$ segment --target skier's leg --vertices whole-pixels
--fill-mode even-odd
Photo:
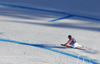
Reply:
[[[77,42],[76,42],[73,47],[76,48],[82,48],[83,46],[78,44]]]

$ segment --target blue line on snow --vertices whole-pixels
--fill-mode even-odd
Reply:
[[[61,14],[68,15],[71,17],[75,16],[78,17],[89,19],[93,20],[100,21],[100,19],[98,19],[90,17],[83,16],[71,14],[69,13],[62,12],[49,10],[36,8],[28,7],[15,5],[8,4],[0,3],[0,5],[4,6],[15,7],[20,8],[33,10],[42,11],[48,12],[57,13]],[[64,16],[66,17],[59,18],[54,20],[50,20],[54,22],[55,21],[61,20],[69,17]],[[71,15],[73,16],[70,16]]]
[[[70,15],[60,18],[49,21],[49,22],[53,22],[63,19],[73,17],[73,15]]]
[[[80,57],[76,55],[71,54],[66,52],[64,52],[57,50],[45,47],[41,45],[35,44],[33,44],[22,42],[12,40],[4,39],[0,38],[0,41],[8,42],[20,44],[25,45],[37,47],[48,50],[59,53],[65,55],[78,59],[82,60],[89,63],[96,64],[100,64],[100,63],[97,62],[89,59],[88,58]]]

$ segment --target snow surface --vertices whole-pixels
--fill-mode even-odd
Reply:
[[[85,1],[77,0],[79,1],[71,0],[48,0],[50,1],[45,0],[41,1],[43,0],[8,0],[10,1],[4,0],[0,0],[0,3],[15,5],[17,6],[18,5],[19,7],[15,7],[0,5],[0,39],[2,38],[4,39],[30,43],[33,44],[38,45],[40,46],[45,45],[45,47],[55,49],[63,52],[67,52],[73,54],[87,57],[97,62],[100,62],[100,52],[99,54],[100,48],[100,42],[99,44],[100,38],[100,21],[95,20],[98,19],[100,19],[100,7],[99,0],[83,0]],[[74,59],[74,58],[48,50],[37,47],[27,45],[23,45],[9,42],[0,41],[0,64],[67,64],[73,64],[71,58]],[[61,45],[59,44],[66,43],[68,40],[67,36],[70,34],[76,39],[78,43],[87,47],[90,48],[97,50],[98,52],[93,53],[75,49],[71,49],[59,46]],[[50,10],[62,12],[71,14],[76,15],[83,16],[81,17],[77,17],[77,16],[61,19],[57,20],[59,21],[51,22],[48,21],[67,16],[68,16],[67,14],[63,14],[55,12],[48,12],[47,10],[51,11]],[[46,11],[44,11],[31,9],[25,8],[21,8],[20,6],[23,6],[28,7],[41,9]]]

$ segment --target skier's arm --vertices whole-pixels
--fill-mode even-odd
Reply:
[[[70,40],[64,45],[66,46],[72,41]]]

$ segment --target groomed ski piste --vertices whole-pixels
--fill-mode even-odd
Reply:
[[[83,0],[85,1],[77,0],[79,1],[71,0],[48,0],[50,1],[45,0],[41,1],[42,0],[8,0],[10,1],[4,0],[0,0],[0,64],[100,64],[100,39],[100,6],[99,8],[100,5],[98,0]],[[77,41],[80,45],[83,45],[94,50],[96,50],[90,52],[76,49],[68,48],[62,46],[59,44],[63,44],[67,42],[68,40],[67,36],[69,35],[72,35]]]

